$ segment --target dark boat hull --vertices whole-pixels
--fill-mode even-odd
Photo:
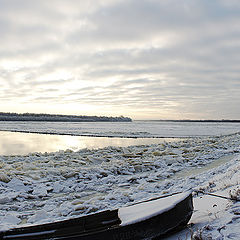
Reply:
[[[172,208],[148,219],[131,224],[121,226],[121,222],[118,216],[118,210],[108,211],[74,219],[51,224],[47,224],[10,230],[6,232],[0,233],[0,239],[28,240],[41,239],[88,240],[128,240],[149,239],[153,239],[163,235],[181,226],[186,225],[191,217],[193,209],[192,196],[190,193],[186,198],[179,202]]]

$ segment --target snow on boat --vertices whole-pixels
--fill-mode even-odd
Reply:
[[[114,210],[109,210],[77,218],[51,223],[39,225],[16,228],[0,232],[0,239],[29,240],[43,239],[88,240],[117,240],[152,239],[156,238],[176,229],[186,225],[191,217],[193,210],[192,194],[190,192],[186,192],[155,198],[129,206]]]

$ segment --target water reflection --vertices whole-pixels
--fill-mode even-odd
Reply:
[[[62,135],[58,135],[38,134],[28,133],[8,132],[2,131],[0,134],[0,155],[24,155],[33,152],[52,152],[60,150],[72,149],[72,150],[76,151],[80,149],[87,148],[93,149],[96,148],[101,148],[109,146],[119,146],[124,147],[132,145],[141,145],[150,144],[161,143],[165,141],[178,141],[178,139],[168,138],[163,139],[155,138],[140,138],[136,139],[124,138],[93,137],[72,136]]]

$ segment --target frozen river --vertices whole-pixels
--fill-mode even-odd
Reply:
[[[121,207],[136,202],[158,196],[175,192],[199,189],[212,192],[221,191],[227,192],[236,190],[239,185],[240,159],[240,144],[239,123],[179,123],[138,121],[131,123],[79,123],[5,122],[0,123],[0,151],[0,230],[15,227],[72,218],[108,209]],[[236,217],[231,207],[227,211],[228,217],[221,220],[228,232],[233,232],[233,227],[227,219]],[[222,226],[218,223],[212,227],[213,234],[219,234],[218,228]],[[240,230],[234,230],[237,234]],[[204,222],[200,224],[208,224]]]
[[[240,123],[203,122],[174,122],[152,121],[135,121],[131,122],[78,122],[79,123],[73,122],[0,122],[0,130],[5,131],[27,132],[36,133],[42,133],[66,135],[83,136],[114,137],[137,138],[171,138],[205,136],[215,136],[231,134],[238,132],[240,132]]]

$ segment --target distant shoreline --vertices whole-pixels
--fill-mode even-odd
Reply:
[[[34,121],[55,122],[132,122],[132,118],[122,116],[118,117],[94,116],[83,116],[71,115],[51,114],[43,114],[25,113],[21,114],[15,113],[0,113],[0,121]]]
[[[225,119],[221,120],[147,120],[145,121],[161,122],[211,122],[209,123],[215,122],[219,122],[224,123],[222,122],[233,123],[240,123],[240,120],[228,120]]]

